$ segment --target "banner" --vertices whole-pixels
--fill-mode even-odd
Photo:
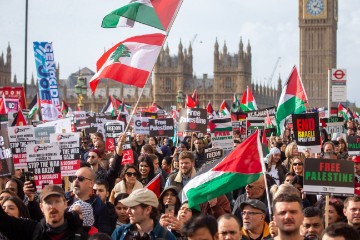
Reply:
[[[197,132],[206,133],[207,131],[208,120],[207,117],[207,111],[206,109],[196,108],[182,108],[180,111],[180,115],[178,123],[179,123],[179,127],[177,131],[180,132]]]
[[[224,118],[220,119],[211,119],[209,124],[211,136],[212,147],[217,148],[225,149],[228,150],[232,150],[233,148],[233,135],[231,118]]]
[[[125,127],[124,122],[118,121],[114,121],[116,122],[107,122],[105,125],[105,135],[106,151],[112,151],[114,150],[116,145],[117,145],[117,141],[120,134],[121,133],[125,130]]]
[[[321,151],[320,142],[319,117],[317,112],[314,113],[292,114],[292,121],[293,125],[294,137],[298,145],[299,151],[303,152],[306,150],[310,150],[311,153],[320,153]]]
[[[147,117],[134,117],[134,125],[133,123],[134,133],[137,134],[141,134],[148,135],[149,133],[149,118]]]
[[[349,155],[351,156],[355,156],[360,155],[360,136],[347,136],[348,152]]]
[[[50,121],[62,118],[61,107],[61,103],[59,97],[59,93],[57,80],[56,75],[56,68],[54,58],[52,43],[44,42],[34,42],[33,44],[38,80],[39,96],[41,109],[41,113],[43,121]]]
[[[174,134],[174,122],[173,118],[164,118],[160,119],[149,119],[149,133],[150,137],[172,137]]]
[[[5,123],[1,123],[0,126],[0,177],[12,175],[13,169],[11,157],[12,157],[12,153],[8,137],[8,133],[7,124]]]
[[[62,185],[61,172],[61,152],[58,143],[52,143],[50,144],[30,144],[26,146],[27,158],[27,163],[28,171],[34,172],[35,176],[35,181],[38,192],[42,189],[44,184],[51,184]]]
[[[63,133],[63,131],[70,133],[72,128],[72,123],[70,118],[67,118],[63,119],[59,119],[57,120],[44,123],[38,125],[38,127],[42,127],[53,126],[55,127],[55,133]]]
[[[248,117],[246,120],[246,133],[248,138],[251,135],[258,129],[260,130],[265,128],[265,118],[263,117]]]
[[[25,169],[27,168],[26,159],[26,146],[30,144],[35,144],[35,136],[34,127],[32,126],[18,126],[16,127],[9,127],[8,129],[8,133],[10,145],[12,152],[14,165],[15,169]]]
[[[303,188],[306,193],[324,194],[339,195],[339,196],[352,195],[354,194],[354,163],[351,161],[342,161],[331,159],[312,158],[310,159],[305,159],[304,172],[304,183]]]
[[[27,109],[26,102],[25,94],[24,89],[23,87],[17,87],[3,86],[5,87],[0,87],[0,95],[1,97],[3,93],[5,96],[7,102],[10,99],[14,99],[18,100],[19,105],[21,108],[22,109]]]
[[[61,175],[64,176],[74,176],[76,172],[80,167],[80,133],[65,133],[63,134],[57,133],[50,135],[50,139],[52,143],[58,143],[61,150],[62,161],[61,162]]]

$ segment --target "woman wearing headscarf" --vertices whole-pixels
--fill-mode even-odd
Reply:
[[[269,154],[267,156],[268,160],[266,166],[267,173],[274,179],[277,185],[279,185],[283,183],[285,179],[285,176],[287,172],[286,168],[282,165],[281,160],[281,151],[277,148],[275,147],[271,149]]]

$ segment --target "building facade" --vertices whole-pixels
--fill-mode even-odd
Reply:
[[[11,84],[11,57],[11,52],[10,43],[7,48],[6,56],[5,57],[3,51],[0,57],[0,86],[7,86]]]
[[[307,93],[310,107],[322,107],[327,106],[328,94],[328,69],[335,68],[336,66],[336,62],[337,50],[336,52],[337,36],[338,6],[338,0],[299,0],[299,16],[300,38],[300,75]]]

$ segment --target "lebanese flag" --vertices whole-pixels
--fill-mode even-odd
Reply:
[[[286,117],[292,114],[297,114],[306,112],[306,107],[305,105],[308,101],[307,95],[301,79],[296,67],[294,66],[290,75],[282,91],[279,101],[276,113],[276,117],[277,131],[278,136],[281,136],[284,131],[285,127],[284,125]]]
[[[159,199],[160,195],[161,181],[160,177],[161,173],[157,174],[144,188],[146,188],[154,192]]]
[[[256,102],[252,93],[251,89],[247,86],[247,88],[242,97],[240,105],[241,108],[244,112],[249,111],[253,111],[258,109],[256,103]]]
[[[208,171],[205,171],[191,179],[188,184],[184,187],[182,196],[183,201],[188,200],[189,208],[198,208],[198,205],[202,203],[247,185],[257,180],[262,173],[262,165],[260,160],[263,156],[258,129],[256,132],[246,139],[242,144],[238,146],[227,156],[216,165]]]
[[[154,34],[135,36],[127,39],[117,44],[104,53],[97,62],[97,72],[89,82],[93,94],[101,78],[106,78],[126,84],[135,86],[141,88],[143,88],[146,83],[151,72],[162,47],[166,36],[163,34],[158,33]]]
[[[133,27],[133,21],[137,22],[165,31],[169,31],[170,25],[177,12],[181,5],[182,0],[135,0],[124,6],[111,12],[103,18],[102,27],[105,28],[113,28],[117,27],[126,26]],[[123,18],[129,20],[124,24]]]

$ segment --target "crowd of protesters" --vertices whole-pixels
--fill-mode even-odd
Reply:
[[[122,165],[123,148],[126,138],[125,134],[120,136],[116,150],[111,152],[105,150],[106,145],[102,133],[97,133],[81,137],[81,167],[76,172],[75,176],[68,178],[71,182],[71,191],[66,191],[62,187],[55,185],[46,185],[39,195],[30,181],[25,181],[21,170],[16,170],[14,175],[1,179],[0,210],[0,239],[171,239],[338,239],[360,239],[360,197],[356,195],[360,192],[360,156],[350,157],[347,151],[346,135],[360,134],[360,129],[354,121],[345,122],[346,134],[334,134],[330,136],[325,129],[321,129],[322,141],[322,152],[319,156],[308,152],[301,152],[292,137],[290,128],[285,130],[283,137],[269,137],[269,153],[264,160],[266,165],[266,176],[262,175],[258,180],[234,191],[217,197],[200,205],[198,209],[190,209],[187,202],[182,201],[181,194],[184,187],[207,161],[204,149],[212,147],[210,134],[187,136],[175,143],[169,138],[156,138],[134,133],[130,140],[135,162]],[[304,193],[303,189],[304,157],[321,157],[354,162],[354,197],[340,197],[330,196],[329,207],[325,203],[325,196]],[[159,173],[161,193],[159,198],[151,191],[144,187]],[[234,131],[234,147],[241,146],[242,139],[239,131]],[[325,213],[327,213],[329,226],[325,227]],[[268,187],[270,199],[266,193],[266,186]]]

